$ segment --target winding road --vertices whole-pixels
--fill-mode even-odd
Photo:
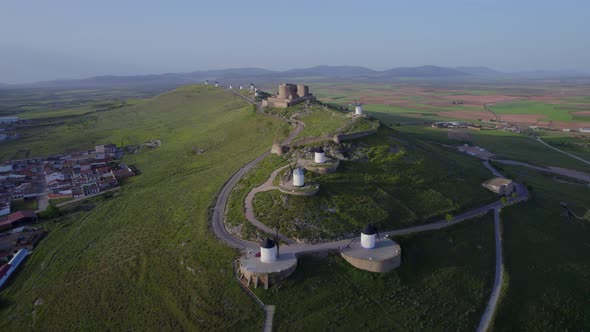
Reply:
[[[508,199],[506,203],[498,201],[473,209],[456,216],[450,221],[442,220],[427,224],[384,232],[381,234],[388,237],[405,235],[445,228],[486,213],[494,209],[496,242],[496,270],[494,284],[488,305],[478,327],[477,331],[486,331],[489,327],[496,309],[503,281],[502,245],[501,240],[499,215],[501,207],[526,200],[530,197],[528,190],[523,185],[516,183],[516,197]],[[258,250],[259,243],[235,238],[225,230],[224,222],[229,194],[242,177],[270,154],[269,150],[241,168],[225,183],[220,192],[213,208],[212,219],[212,228],[215,235],[229,246],[244,250]],[[281,247],[281,252],[297,254],[315,252],[337,250],[347,246],[358,238],[315,244],[306,244],[298,243],[280,233],[279,237],[288,244]],[[255,219],[253,209],[252,202],[254,195],[258,192],[274,189],[273,180],[283,167],[274,171],[265,183],[249,192],[245,201],[247,219],[260,230],[271,234],[275,231]],[[304,128],[304,123],[297,121],[294,129],[282,144],[287,146]],[[482,163],[496,176],[503,176],[487,160]],[[266,313],[265,318],[265,329],[272,328],[272,314]],[[229,91],[239,96],[249,103],[256,105],[253,101],[232,90]],[[257,105],[256,111],[261,112]]]
[[[487,306],[481,319],[476,331],[479,332],[484,332],[489,330],[495,313],[501,292],[502,285],[504,281],[504,268],[502,256],[502,239],[500,223],[500,209],[498,206],[494,211],[495,239],[495,244],[496,248],[495,253],[496,255],[494,284],[492,290]]]

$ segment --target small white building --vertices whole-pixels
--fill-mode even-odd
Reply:
[[[215,83],[215,87],[218,87],[219,85],[217,81]]]
[[[239,86],[239,90],[243,90],[243,85],[240,84]]]
[[[362,230],[361,235],[361,246],[366,249],[372,249],[375,247],[376,229],[373,225],[369,224]]]
[[[590,128],[580,128],[579,131],[583,133],[590,133]]]
[[[250,83],[250,90],[253,91],[255,90],[255,87],[253,83]]]
[[[276,242],[268,238],[267,238],[261,243],[260,248],[260,258],[262,263],[272,263],[276,262],[278,254],[277,251],[277,247]]]
[[[294,169],[292,174],[293,180],[293,186],[299,187],[303,187],[304,185],[304,174],[302,169],[298,167]]]
[[[209,85],[209,81],[207,80],[205,80],[205,85]]]
[[[233,87],[231,83],[229,86],[229,89],[233,89]]]
[[[318,164],[322,164],[326,162],[325,152],[322,147],[320,147],[314,150],[314,162]]]
[[[482,186],[495,193],[503,196],[507,196],[513,193],[516,189],[516,187],[512,180],[504,178],[497,177],[486,181],[482,185]]]

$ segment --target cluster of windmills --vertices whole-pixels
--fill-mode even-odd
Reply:
[[[258,252],[250,252],[239,260],[240,264],[240,279],[248,286],[253,285],[257,288],[261,283],[265,289],[287,278],[295,271],[298,261],[295,253],[307,251],[304,245],[298,250],[283,250],[287,252],[280,253],[278,235],[273,239],[267,238],[262,241]],[[388,272],[401,265],[401,248],[397,243],[387,237],[381,238],[373,225],[369,224],[360,232],[360,238],[354,238],[345,246],[339,247],[340,255],[354,267],[371,272],[382,273]]]
[[[250,83],[250,91],[257,93],[258,91],[259,90],[255,87],[254,83]],[[218,81],[214,81],[213,84],[215,87],[219,87],[222,86]],[[234,88],[233,84],[231,83],[230,82],[227,86],[228,89],[233,90]],[[239,84],[238,89],[240,90],[244,90],[244,86],[243,84]],[[210,80],[205,80],[204,84],[206,85],[210,85],[212,84],[208,81]]]

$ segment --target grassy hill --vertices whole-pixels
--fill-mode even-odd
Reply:
[[[557,181],[552,176],[536,172],[522,167],[506,166],[503,171],[511,177],[532,186],[532,197],[527,203],[504,209],[502,213],[504,246],[505,268],[508,278],[508,284],[501,302],[494,326],[496,331],[512,331],[516,325],[520,330],[553,331],[581,331],[590,326],[590,318],[588,306],[590,295],[590,256],[588,251],[590,232],[589,221],[569,219],[565,217],[560,202],[567,202],[577,215],[583,215],[590,211],[590,190],[586,185],[572,184]]]
[[[222,184],[241,166],[269,148],[272,142],[285,136],[289,129],[283,122],[256,114],[249,105],[219,89],[196,86],[186,86],[127,108],[82,117],[77,122],[51,128],[37,136],[2,144],[2,158],[6,159],[26,147],[31,149],[31,155],[41,155],[90,148],[97,143],[137,144],[150,139],[162,139],[162,147],[124,157],[127,163],[135,165],[143,172],[124,185],[120,194],[88,203],[86,208],[71,212],[61,219],[45,222],[44,226],[53,229],[35,250],[11,284],[1,293],[0,312],[0,330],[234,330],[259,330],[261,326],[261,313],[233,280],[231,264],[236,252],[222,245],[208,229],[209,208]],[[195,147],[207,150],[201,154],[194,154]]]
[[[273,228],[277,227],[285,235],[312,241],[337,237],[349,237],[370,222],[383,230],[401,228],[423,223],[434,218],[443,218],[446,213],[456,213],[498,199],[479,184],[492,176],[478,160],[428,144],[400,139],[400,133],[383,126],[376,134],[351,143],[346,142],[342,146],[357,146],[367,160],[342,161],[338,170],[334,174],[320,175],[310,172],[306,172],[306,180],[321,184],[320,191],[314,198],[287,195],[275,190],[258,193],[253,201],[257,219]]]
[[[391,331],[474,331],[489,295],[494,273],[494,241],[492,217],[488,215],[448,229],[394,239],[402,246],[402,265],[389,273],[377,274],[354,268],[337,255],[324,258],[313,256],[303,256],[294,274],[278,286],[269,291],[257,290],[265,303],[271,303],[277,306],[274,326],[279,330],[307,331],[311,330],[336,331],[346,330]]]

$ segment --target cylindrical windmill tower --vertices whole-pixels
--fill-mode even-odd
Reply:
[[[218,87],[219,85],[217,81],[215,83],[215,87]]]
[[[268,238],[267,238],[261,243],[260,248],[260,258],[262,263],[271,263],[276,262],[277,258],[277,247],[275,241],[272,240]]]
[[[362,104],[357,102],[355,102],[355,115],[362,115],[363,113]]]
[[[376,229],[373,225],[369,224],[362,230],[361,235],[361,246],[366,249],[372,249],[375,247]]]
[[[250,90],[253,91],[254,91],[255,87],[253,83],[250,83]]]
[[[239,86],[239,90],[243,90],[243,86],[241,83]]]
[[[325,163],[326,159],[325,156],[325,152],[322,147],[318,147],[320,148],[315,149],[314,154],[314,162],[320,164],[321,164]]]
[[[233,87],[231,83],[229,86],[229,89],[233,89]]]
[[[303,187],[304,185],[304,174],[302,169],[298,167],[294,169],[292,174],[293,180],[293,186],[299,187]]]
[[[205,85],[209,85],[209,81],[207,80],[205,80]]]

